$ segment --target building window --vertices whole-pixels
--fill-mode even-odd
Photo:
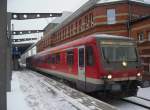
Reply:
[[[88,29],[89,23],[88,25],[89,18],[88,17],[90,16],[86,15],[85,18],[85,29]]]
[[[115,9],[107,9],[107,24],[115,24],[116,22],[116,14]]]
[[[79,32],[81,32],[82,24],[82,20],[80,18],[79,23]]]
[[[71,33],[69,34],[73,35],[73,24],[71,24]]]
[[[64,38],[66,38],[67,34],[67,29],[65,27],[64,34]]]
[[[68,26],[68,37],[70,37],[70,26]]]
[[[90,13],[90,17],[89,15],[90,19],[90,27],[92,27],[93,23],[93,13]]]
[[[142,32],[143,33],[139,33],[138,38],[139,41],[143,41],[144,39],[144,33]]]
[[[76,20],[76,23],[75,26],[76,24],[75,33],[78,33],[78,22]]]

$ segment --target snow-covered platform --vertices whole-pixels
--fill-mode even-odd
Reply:
[[[8,110],[118,110],[115,107],[106,103],[93,98],[83,93],[73,89],[58,82],[52,79],[46,77],[42,75],[32,71],[26,70],[22,71],[17,71],[13,72],[12,85],[12,91],[7,94],[8,104]]]

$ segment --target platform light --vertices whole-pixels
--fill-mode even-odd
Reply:
[[[16,18],[19,17],[15,14],[14,13],[13,18]]]
[[[112,79],[112,75],[110,73],[107,77],[108,79]]]
[[[24,14],[23,17],[26,18],[27,18],[27,14]]]
[[[16,34],[16,32],[13,32],[13,34]]]
[[[37,14],[36,18],[37,16],[39,19],[40,15],[41,14]]]

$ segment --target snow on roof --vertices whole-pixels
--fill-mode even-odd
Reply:
[[[63,16],[55,18],[51,23],[59,23],[60,24],[61,23],[73,13],[74,12],[64,11],[63,10],[62,15]]]
[[[124,1],[126,0],[100,0],[96,3],[98,4],[105,3],[113,2]],[[130,0],[128,1],[133,1],[143,3],[147,3],[143,0]]]

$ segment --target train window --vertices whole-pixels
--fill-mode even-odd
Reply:
[[[92,46],[87,46],[86,49],[86,62],[87,66],[91,66],[94,65],[94,55],[93,57],[94,53],[93,55],[93,50]]]
[[[52,63],[51,62],[51,57],[52,56],[48,55],[47,60],[48,64]]]
[[[84,48],[80,48],[79,51],[79,65],[80,67],[84,67]]]
[[[60,54],[56,54],[56,64],[60,64]]]
[[[74,61],[74,54],[73,50],[69,51],[67,53],[67,64],[69,65],[73,65]]]
[[[51,59],[53,64],[55,64],[56,60],[55,62],[55,55],[52,55]]]

